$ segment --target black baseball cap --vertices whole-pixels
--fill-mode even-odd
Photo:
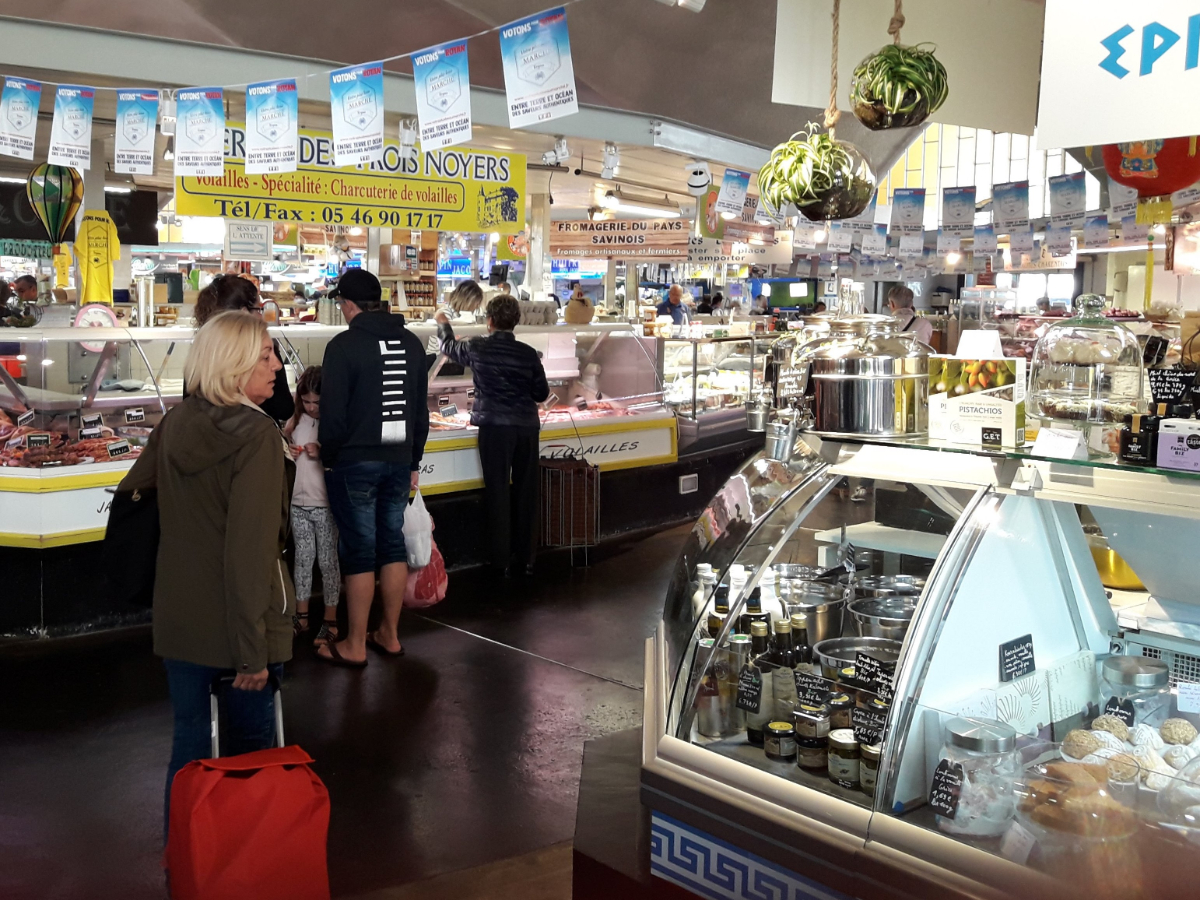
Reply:
[[[331,300],[339,297],[352,302],[359,306],[379,304],[382,299],[382,291],[380,283],[376,276],[367,270],[359,268],[352,268],[346,270],[339,278],[327,295]]]

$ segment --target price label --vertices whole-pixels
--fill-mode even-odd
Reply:
[[[84,427],[79,432],[79,440],[85,440],[98,439],[102,437],[102,429],[99,427]]]
[[[107,452],[110,459],[116,458],[127,455],[131,452],[131,447],[128,441],[122,440],[107,443]]]
[[[450,400],[450,395],[440,395],[438,398],[439,407],[445,406],[449,404]]]
[[[34,410],[31,409],[18,416],[17,421],[17,426],[27,426],[34,420],[35,414]]]
[[[755,666],[747,664],[740,670],[738,682],[736,704],[737,708],[751,713],[756,714],[760,711],[763,687],[761,674]]]
[[[145,414],[143,408],[129,408],[124,411],[124,416],[126,424],[140,423],[145,421]]]
[[[1179,681],[1178,686],[1178,693],[1177,704],[1179,712],[1194,713],[1200,713],[1200,683]]]
[[[981,430],[981,445],[985,448],[996,449],[1000,449],[1002,445],[1002,431],[1000,428],[984,427]]]
[[[457,405],[450,404],[439,407],[439,413],[444,417],[448,418],[457,415],[459,411]]]
[[[856,740],[862,745],[871,745],[881,743],[886,729],[886,712],[855,707],[852,712],[852,725]]]
[[[867,690],[878,693],[882,686],[891,684],[892,676],[885,668],[884,663],[878,659],[862,651],[856,653],[855,662],[855,681],[864,686]]]
[[[1036,667],[1033,644],[1032,635],[1026,635],[1019,638],[1001,644],[999,648],[999,679],[1003,684],[1025,676],[1035,671]]]
[[[1104,714],[1115,716],[1120,719],[1131,729],[1135,723],[1135,712],[1131,701],[1127,700],[1120,700],[1118,697],[1114,696],[1109,698],[1105,705]]]
[[[26,446],[28,449],[41,448],[48,448],[51,444],[51,435],[47,433],[35,433],[26,436]]]
[[[475,395],[475,388],[471,388],[466,391],[466,396],[468,400],[474,399]]]
[[[928,802],[935,813],[949,819],[955,818],[963,784],[964,771],[962,765],[943,759],[939,763],[933,775]]]
[[[81,429],[99,428],[103,423],[103,418],[101,413],[81,415]]]
[[[795,669],[793,673],[798,698],[801,703],[807,703],[811,705],[819,705],[827,701],[831,691],[831,683],[820,675]]]
[[[1021,865],[1025,865],[1033,848],[1036,844],[1036,840],[1032,834],[1018,823],[1014,821],[1004,836],[1001,843],[1000,852],[1004,858]]]
[[[1166,369],[1149,369],[1147,373],[1150,381],[1152,394],[1154,402],[1171,404],[1179,402],[1183,399],[1185,393],[1191,389],[1196,382],[1197,373],[1193,371],[1186,371],[1180,368],[1175,367]]]

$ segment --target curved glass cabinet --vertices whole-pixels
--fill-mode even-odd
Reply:
[[[648,655],[645,763],[648,803],[685,787],[691,809],[720,809],[722,821],[760,821],[780,851],[781,872],[848,896],[1195,897],[1191,882],[1200,860],[1200,762],[1200,736],[1200,590],[1196,589],[1195,547],[1200,546],[1200,479],[918,447],[824,443],[807,437],[790,464],[755,457],[721,489],[689,538],[666,600],[663,626]],[[814,664],[774,648],[756,664],[753,644],[739,636],[755,620],[770,620],[771,644],[786,645],[778,622],[804,611]],[[1106,683],[1104,660],[1125,654],[1144,666],[1165,663],[1157,688]],[[670,860],[651,857],[656,873],[675,880]],[[1143,720],[1145,697],[1170,708]],[[658,847],[675,826],[665,819]]]

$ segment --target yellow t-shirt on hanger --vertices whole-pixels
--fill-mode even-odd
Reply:
[[[74,246],[83,284],[79,300],[79,304],[94,303],[113,304],[113,262],[120,258],[120,245],[116,227],[108,213],[102,210],[85,212]]]

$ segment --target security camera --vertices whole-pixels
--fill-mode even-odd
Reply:
[[[708,163],[703,161],[693,161],[686,166],[688,191],[691,195],[699,197],[705,194],[713,181]]]

